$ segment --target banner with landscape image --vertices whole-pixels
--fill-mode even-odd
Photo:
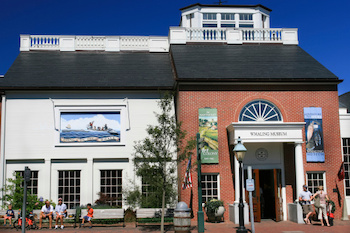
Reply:
[[[201,159],[202,163],[218,163],[218,135],[217,114],[217,110],[216,108],[210,109],[212,108],[201,108],[203,109],[199,109],[199,129],[200,137],[204,139],[203,144],[204,142],[204,147],[202,147],[201,152]]]
[[[60,143],[93,143],[120,142],[120,112],[62,112],[60,118],[61,122],[60,139]]]

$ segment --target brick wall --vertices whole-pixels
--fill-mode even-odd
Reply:
[[[239,114],[243,106],[249,102],[256,99],[264,99],[269,101],[276,105],[282,113],[284,122],[304,122],[303,107],[321,107],[323,116],[323,127],[325,155],[325,163],[306,163],[306,153],[305,144],[303,144],[303,149],[304,171],[326,171],[326,186],[329,193],[329,197],[337,203],[337,194],[332,192],[335,187],[335,180],[340,164],[342,160],[338,109],[338,95],[337,91],[236,91],[179,91],[177,99],[177,107],[178,119],[183,122],[183,127],[188,133],[188,137],[193,136],[198,132],[198,109],[206,107],[217,108],[218,112],[218,122],[219,164],[207,165],[202,166],[202,173],[220,173],[220,197],[225,203],[225,220],[229,220],[228,204],[234,202],[234,192],[233,173],[229,153],[229,146],[226,127],[232,123],[238,121]],[[293,197],[293,191],[295,183],[295,177],[286,176],[287,192],[287,201],[292,202],[295,197]],[[197,211],[197,174],[195,169],[193,169],[193,204],[195,216]],[[190,204],[190,189],[180,191],[180,200]],[[294,154],[285,154],[285,163],[294,162]],[[339,219],[341,217],[342,211],[337,204],[337,209],[335,217]],[[185,163],[179,170],[181,181],[185,172]],[[343,184],[339,182],[340,193],[343,195]],[[292,168],[288,167],[285,172],[293,174]],[[191,160],[196,161],[195,156]]]

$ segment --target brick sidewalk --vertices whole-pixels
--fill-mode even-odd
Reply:
[[[291,222],[287,221],[279,222],[277,223],[271,220],[267,220],[255,224],[256,233],[350,233],[350,221],[344,221],[336,220],[334,226],[330,227],[323,227],[319,224],[312,225],[298,224]],[[27,232],[50,233],[56,232],[61,233],[89,232],[110,233],[118,232],[123,233],[140,232],[156,233],[160,232],[160,226],[150,226],[144,227],[140,226],[136,228],[134,223],[127,223],[125,228],[121,227],[94,227],[91,229],[87,228],[77,228],[67,227],[63,230],[51,230],[44,228],[41,230],[31,230]],[[205,232],[210,233],[232,233],[236,232],[237,225],[230,222],[226,222],[222,223],[205,223]],[[0,231],[1,233],[20,232],[15,230],[14,228],[6,228],[1,225]],[[197,222],[192,222],[192,232],[195,233],[197,232],[196,226]],[[173,233],[174,231],[173,227],[170,226],[166,226],[166,232]],[[252,227],[248,225],[246,227],[249,231]]]

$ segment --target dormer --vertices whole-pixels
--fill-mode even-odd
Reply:
[[[197,3],[180,9],[181,11],[181,22],[179,26],[189,28],[270,28],[270,9],[262,5],[205,5]]]

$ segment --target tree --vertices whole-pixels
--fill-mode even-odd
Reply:
[[[7,207],[10,203],[12,205],[13,209],[22,209],[23,203],[23,197],[24,189],[23,184],[24,180],[23,177],[18,174],[13,174],[16,175],[14,179],[13,178],[9,178],[8,177],[7,182],[3,188],[1,188],[2,193],[3,191],[3,197],[0,199],[3,201],[2,206],[3,209],[7,209]],[[38,208],[42,206],[42,204],[38,199],[36,195],[32,194],[31,194],[29,189],[27,189],[27,210],[31,210],[35,208]],[[35,204],[35,203],[41,203],[36,205]]]
[[[136,174],[142,178],[142,182],[149,187],[149,193],[148,200],[143,199],[142,203],[148,207],[158,207],[152,205],[161,203],[162,210],[161,221],[161,232],[164,232],[164,208],[166,203],[171,203],[177,193],[177,187],[173,185],[177,183],[177,165],[186,158],[192,155],[192,151],[195,147],[195,140],[190,140],[185,143],[186,132],[181,129],[181,123],[177,122],[173,109],[173,95],[167,92],[158,103],[160,109],[160,113],[155,113],[158,124],[154,126],[149,125],[146,129],[148,136],[144,139],[135,143],[134,148],[135,151],[133,160],[134,162]]]

